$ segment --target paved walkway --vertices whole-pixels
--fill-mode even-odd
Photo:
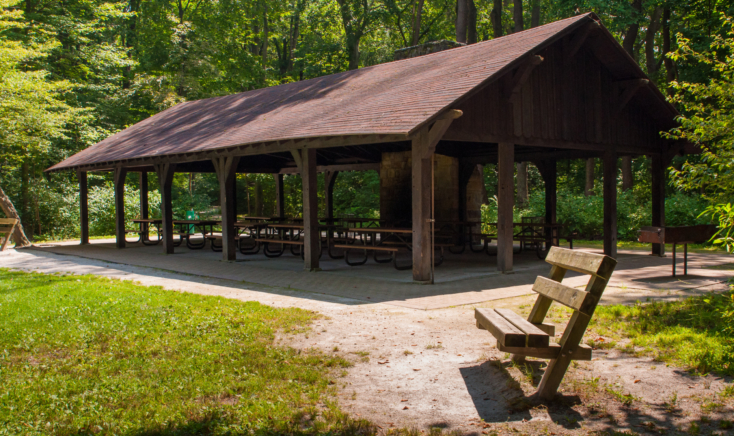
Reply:
[[[447,254],[445,263],[436,269],[436,285],[419,285],[411,282],[411,271],[397,271],[389,264],[377,264],[372,261],[361,267],[349,267],[341,260],[321,259],[323,271],[316,273],[303,272],[301,258],[288,254],[276,259],[269,259],[260,254],[249,256],[238,255],[238,260],[233,262],[221,262],[221,253],[215,253],[208,248],[201,250],[190,250],[179,247],[174,255],[162,255],[160,246],[145,246],[136,243],[119,251],[110,241],[97,241],[87,246],[73,244],[49,244],[19,251],[40,258],[56,255],[66,256],[72,270],[83,270],[86,259],[188,275],[194,281],[217,279],[289,290],[305,291],[306,298],[322,299],[324,295],[348,300],[352,304],[382,303],[406,308],[427,310],[466,305],[531,294],[530,288],[536,277],[547,273],[550,268],[533,253],[523,253],[515,256],[515,274],[502,274],[496,271],[496,258],[482,253]],[[690,253],[689,258],[689,275],[684,278],[671,278],[671,259],[655,257],[640,251],[620,251],[618,258],[619,263],[607,292],[612,301],[623,301],[632,298],[644,298],[652,292],[661,298],[668,294],[672,298],[698,293],[719,286],[733,275],[734,271],[711,268],[732,262],[726,255]],[[584,286],[588,277],[570,275],[563,283],[573,286]],[[15,266],[10,257],[5,263],[0,257],[0,266]]]

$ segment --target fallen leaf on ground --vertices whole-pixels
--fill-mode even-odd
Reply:
[[[406,406],[402,409],[405,410],[410,409],[408,408],[410,407]]]
[[[415,371],[420,371],[420,369],[412,369]]]
[[[405,399],[401,399],[401,402],[406,402],[409,400]]]
[[[636,379],[634,382],[634,383],[638,383],[642,381],[640,379]]]

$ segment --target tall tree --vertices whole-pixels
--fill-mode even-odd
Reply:
[[[513,16],[514,22],[514,32],[520,32],[524,30],[523,13],[523,5],[522,0],[514,0]]]
[[[360,41],[376,16],[372,0],[337,0],[344,30],[345,32],[346,46],[348,57],[348,69],[353,70],[359,68],[360,54]]]
[[[421,21],[423,12],[424,0],[413,0],[413,10],[411,40],[411,45],[415,46],[419,44],[420,40],[421,33]]]
[[[653,79],[658,70],[658,60],[656,57],[656,36],[660,28],[660,22],[663,12],[663,8],[657,5],[650,16],[650,18],[645,36],[645,49],[647,73]]]
[[[623,41],[623,47],[632,58],[636,59],[634,50],[639,31],[639,22],[642,12],[642,0],[633,0],[631,5],[632,9],[632,13],[630,19],[631,21],[626,30]]]
[[[456,41],[462,43],[467,43],[467,32],[468,10],[468,0],[457,0],[456,9],[456,22],[455,27],[456,37]]]
[[[541,5],[539,0],[531,0],[531,28],[539,27],[540,23]]]
[[[491,13],[491,18],[494,38],[498,38],[503,36],[502,17],[502,13],[503,5],[502,0],[493,0],[493,7]]]

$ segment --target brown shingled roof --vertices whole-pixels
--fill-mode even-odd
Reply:
[[[466,94],[516,65],[524,55],[528,55],[596,18],[591,14],[585,14],[492,40],[411,59],[402,60],[313,79],[226,96],[182,103],[136,124],[80,152],[49,169],[53,171],[91,164],[113,164],[127,159],[207,151],[250,144],[290,139],[376,134],[407,135],[437,116]]]

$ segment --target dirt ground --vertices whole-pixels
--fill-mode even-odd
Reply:
[[[320,312],[324,316],[315,322],[309,332],[296,336],[287,333],[279,337],[278,342],[306,350],[313,348],[339,354],[354,362],[354,367],[333,376],[339,404],[354,416],[370,420],[386,432],[391,428],[406,427],[426,431],[436,427],[462,434],[520,433],[525,434],[586,434],[597,431],[647,433],[734,434],[734,430],[722,428],[722,420],[734,421],[734,399],[722,399],[719,393],[733,381],[714,376],[698,377],[664,363],[622,354],[616,351],[595,350],[593,361],[573,363],[555,400],[543,403],[532,397],[545,366],[545,361],[529,360],[527,365],[516,365],[495,348],[495,340],[488,332],[475,328],[474,307],[515,308],[531,304],[535,297],[527,296],[489,302],[483,304],[426,311],[400,308],[383,304],[365,304],[344,298],[307,294],[302,291],[190,276],[157,270],[22,250],[0,255],[0,267],[47,272],[88,273],[136,281],[146,285],[161,285],[168,289],[256,301],[277,307],[299,307]]]

